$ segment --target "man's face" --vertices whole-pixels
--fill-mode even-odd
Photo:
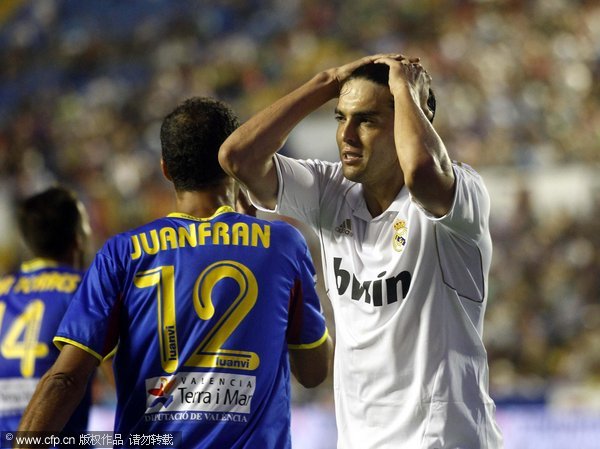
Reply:
[[[394,121],[393,98],[387,86],[383,86],[368,80],[358,78],[347,81],[341,90],[336,111],[336,119],[338,123],[336,138],[344,175],[349,180],[369,185],[374,185],[387,181],[389,177],[399,174],[400,168],[394,142]]]

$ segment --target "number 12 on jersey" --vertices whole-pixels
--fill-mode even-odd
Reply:
[[[258,285],[255,277],[248,267],[235,261],[227,260],[214,263],[206,268],[195,281],[193,296],[193,303],[196,313],[201,320],[213,320],[214,324],[208,330],[206,334],[191,356],[183,364],[189,367],[218,368],[229,368],[247,370],[255,370],[260,362],[259,356],[253,352],[239,350],[223,349],[222,347],[225,342],[237,328],[255,304],[258,296]],[[175,305],[175,266],[168,265],[137,273],[133,284],[138,288],[152,288],[156,286],[158,335],[162,368],[168,373],[174,372],[178,367],[179,359]],[[239,287],[239,293],[229,307],[220,315],[215,316],[212,292],[217,283],[225,279],[232,279]]]

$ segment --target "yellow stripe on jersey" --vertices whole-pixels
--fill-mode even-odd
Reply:
[[[36,271],[43,268],[54,268],[58,267],[58,263],[54,260],[43,258],[34,258],[21,264],[21,270],[25,273]]]
[[[221,214],[229,212],[235,212],[231,206],[220,206],[217,210],[213,215],[207,218],[203,218],[197,217],[187,214],[176,212],[168,214],[168,217],[176,217],[194,220],[199,221],[207,221],[212,219]]]
[[[61,351],[65,344],[69,344],[77,347],[87,352],[102,362],[105,358],[95,351],[88,347],[80,343],[70,339],[62,337],[54,337],[53,342],[58,349]]]
[[[329,335],[327,327],[322,337],[318,340],[316,342],[304,344],[288,344],[288,348],[291,349],[312,349],[318,347],[324,343],[327,339]]]
[[[104,357],[104,361],[105,360],[109,359],[115,355],[118,349],[118,344]]]

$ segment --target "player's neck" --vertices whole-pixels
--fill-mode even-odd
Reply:
[[[176,191],[176,202],[177,212],[200,218],[204,218],[212,216],[219,208],[225,205],[235,207],[231,190],[227,185],[219,185],[196,191]]]
[[[396,178],[396,179],[385,182],[381,182],[371,185],[363,184],[363,193],[366,205],[372,217],[374,218],[380,215],[389,208],[389,206],[393,203],[404,184],[403,180]]]

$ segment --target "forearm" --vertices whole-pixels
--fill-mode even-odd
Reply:
[[[77,347],[68,344],[63,347],[58,358],[53,365],[41,379],[22,417],[18,430],[22,432],[38,431],[53,432],[60,432],[68,421],[76,407],[84,396],[90,378],[98,364],[98,360],[92,355]]]
[[[37,431],[60,432],[68,421],[71,415],[83,397],[87,386],[87,382],[78,381],[73,377],[63,373],[55,373],[50,370],[40,381],[24,413],[19,426],[19,431]]]
[[[394,137],[400,163],[404,171],[412,172],[420,166],[445,160],[447,156],[445,147],[421,107],[412,96],[407,85],[405,89],[397,89],[394,94],[395,114]]]
[[[321,72],[304,84],[255,115],[239,127],[227,140],[224,146],[229,147],[230,151],[243,153],[246,159],[253,159],[259,161],[270,159],[283,145],[287,137],[294,127],[305,117],[338,94],[339,90],[336,79],[327,72]]]
[[[451,205],[453,193],[453,174],[450,159],[444,144],[421,107],[413,97],[407,87],[406,91],[398,90],[394,93],[395,105],[395,141],[400,165],[404,176],[405,182],[411,193],[424,207],[434,214],[440,216],[445,214]]]
[[[291,131],[301,120],[331,99],[336,97],[339,92],[338,82],[331,71],[320,73],[304,84],[252,117],[231,134],[221,147],[219,154],[219,160],[224,170],[250,189],[252,193],[263,205],[270,206],[274,203],[277,191],[277,180],[272,158],[275,153],[282,147]]]
[[[290,368],[292,373],[298,382],[306,388],[314,388],[323,382],[329,374],[333,352],[333,342],[329,334],[326,339],[320,346],[310,349],[302,349],[290,350]]]

